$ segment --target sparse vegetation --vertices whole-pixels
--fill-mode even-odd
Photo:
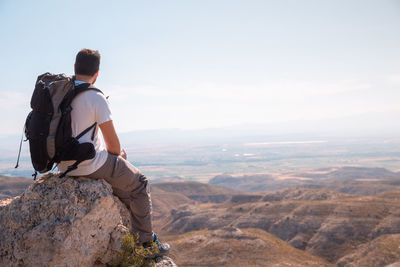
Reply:
[[[117,259],[113,262],[112,267],[150,267],[155,265],[153,260],[150,259],[150,256],[157,253],[158,248],[153,242],[153,245],[145,248],[139,241],[139,238],[138,234],[133,235],[131,234],[125,234],[122,239],[121,246],[121,250],[119,251]]]

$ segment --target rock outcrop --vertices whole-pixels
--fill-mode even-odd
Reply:
[[[83,178],[59,178],[55,175],[48,174],[39,179],[36,183],[32,184],[22,195],[12,199],[0,201],[0,266],[104,266],[114,260],[120,248],[120,241],[123,235],[130,231],[131,219],[130,214],[125,206],[117,197],[113,196],[111,186],[103,180],[96,181]],[[157,260],[156,266],[176,266],[171,259],[165,257]]]

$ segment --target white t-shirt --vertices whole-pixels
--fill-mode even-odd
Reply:
[[[94,90],[88,90],[77,95],[74,99],[71,104],[72,109],[71,114],[71,120],[72,136],[76,136],[78,135],[87,128],[96,122],[97,124],[93,141],[91,139],[93,129],[84,135],[78,140],[80,143],[89,142],[93,143],[96,153],[94,158],[89,160],[84,161],[79,164],[77,169],[69,172],[68,175],[75,176],[84,175],[88,175],[99,169],[106,161],[108,154],[100,138],[98,125],[108,121],[112,120],[111,113],[108,103],[103,94]],[[76,161],[61,161],[58,165],[59,171],[63,172],[67,170],[68,166],[72,165]],[[76,84],[83,83],[76,80]]]

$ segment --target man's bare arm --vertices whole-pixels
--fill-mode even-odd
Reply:
[[[114,127],[112,119],[99,125],[100,128],[103,136],[106,148],[107,151],[112,154],[116,155],[120,155],[121,151],[121,149],[120,142]]]

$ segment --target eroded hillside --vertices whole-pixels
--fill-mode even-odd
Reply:
[[[171,237],[169,241],[172,246],[172,257],[179,266],[251,266],[255,267],[284,266],[311,267],[322,267],[335,266],[320,258],[312,255],[304,251],[294,248],[285,242],[274,236],[268,233],[258,229],[241,229],[229,227],[213,231],[207,230],[196,231],[181,235]]]
[[[295,188],[290,188],[283,190],[262,194],[233,194],[230,199],[224,203],[207,203],[185,204],[171,210],[169,215],[161,227],[163,234],[178,235],[206,229],[213,231],[229,227],[244,229],[256,228],[266,231],[287,242],[294,247],[305,251],[333,263],[340,263],[344,266],[349,266],[353,262],[357,262],[363,258],[375,255],[371,253],[361,253],[362,247],[370,245],[374,247],[374,243],[382,236],[390,237],[400,232],[400,202],[392,196],[400,196],[400,192],[390,192],[375,196],[356,196],[325,189]],[[392,257],[382,257],[380,266],[384,266],[400,259],[397,255]],[[400,252],[400,248],[396,247],[393,253]]]
[[[33,179],[26,178],[22,177],[18,177],[0,176],[0,200],[2,199],[6,199],[22,194],[27,187],[31,184],[33,183]]]

